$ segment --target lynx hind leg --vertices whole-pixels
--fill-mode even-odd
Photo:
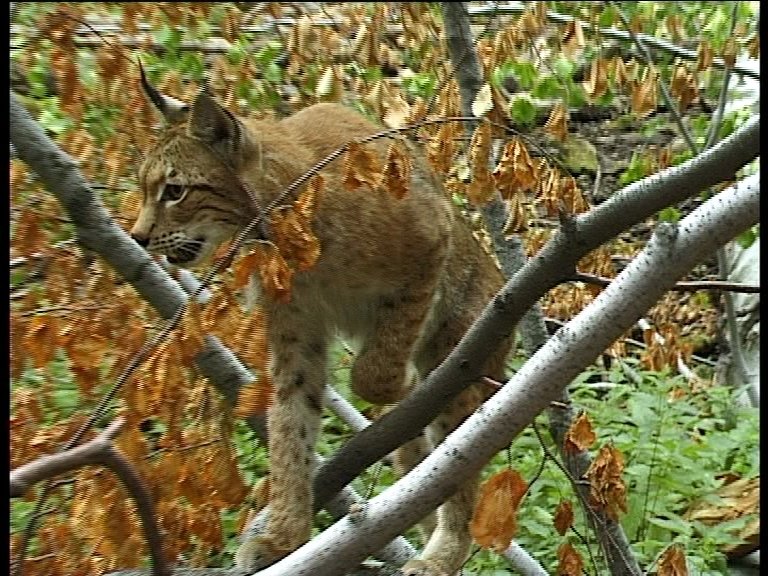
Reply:
[[[422,552],[418,557],[408,562],[401,570],[407,576],[448,576],[457,573],[469,556],[471,541],[469,526],[475,506],[479,477],[475,476],[467,481],[451,498],[438,508],[436,516],[436,526]],[[488,387],[477,382],[459,394],[428,427],[428,437],[432,444],[437,445],[466,419],[488,397]],[[437,334],[422,352],[422,362],[431,357],[430,365],[435,366],[446,356],[459,340],[456,334],[463,334],[463,330],[458,330],[452,335],[450,330],[443,330]],[[502,382],[505,375],[504,367],[507,355],[510,350],[510,342],[504,342],[486,365],[485,375]],[[470,324],[456,323],[466,328]]]
[[[369,402],[380,405],[394,404],[403,398],[415,376],[412,360],[414,346],[421,334],[421,330],[433,301],[434,281],[419,281],[382,300],[376,315],[372,329],[353,364],[351,374],[351,385],[354,393]]]
[[[313,521],[312,482],[314,447],[321,423],[322,402],[326,373],[326,335],[319,330],[320,323],[291,313],[293,305],[289,304],[270,315],[269,336],[271,359],[271,372],[275,391],[274,402],[268,413],[270,481],[269,515],[264,532],[244,542],[237,551],[236,564],[238,568],[248,570],[260,569],[299,547],[310,538]]]

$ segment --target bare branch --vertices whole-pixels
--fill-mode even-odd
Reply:
[[[497,394],[471,416],[413,470],[390,488],[370,501],[364,515],[344,518],[295,552],[262,572],[259,576],[279,576],[290,573],[294,576],[333,576],[357,564],[366,554],[416,522],[470,477],[478,472],[495,453],[507,445],[544,409],[561,395],[562,389],[659,299],[669,287],[707,254],[757,222],[759,215],[759,176],[751,176],[706,202],[676,225],[669,224],[660,228],[646,247],[606,290],[543,346]],[[460,368],[466,373],[473,355],[466,355]],[[513,279],[496,299],[510,298],[508,288],[515,283]],[[504,315],[496,305],[496,316]]]
[[[676,283],[670,290],[680,292],[692,292],[704,290],[709,290],[726,291],[744,293],[760,293],[760,286],[719,280],[702,280],[700,281],[681,281]],[[606,287],[612,282],[612,279],[598,276],[593,274],[577,272],[567,279],[569,281],[586,283]]]
[[[171,572],[164,559],[161,533],[154,516],[154,506],[148,490],[144,482],[133,467],[113,445],[113,441],[124,425],[124,419],[117,419],[96,437],[84,444],[59,453],[41,457],[12,471],[10,475],[10,494],[12,498],[23,496],[31,486],[43,480],[90,465],[102,465],[108,468],[116,475],[135,502],[149,548],[153,566],[152,574],[156,576],[168,576]]]

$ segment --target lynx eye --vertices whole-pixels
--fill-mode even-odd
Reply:
[[[178,201],[184,196],[185,192],[185,187],[178,184],[166,183],[164,186],[162,195],[160,200],[167,201]]]

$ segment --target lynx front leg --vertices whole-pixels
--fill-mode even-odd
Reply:
[[[236,564],[240,569],[255,570],[269,564],[297,548],[309,539],[313,521],[312,484],[312,456],[321,421],[323,390],[326,374],[326,336],[316,319],[308,319],[292,315],[293,306],[289,304],[278,312],[270,315],[269,332],[271,359],[271,371],[275,393],[274,401],[268,415],[270,478],[269,499],[270,512],[265,532],[243,543],[237,553]]]

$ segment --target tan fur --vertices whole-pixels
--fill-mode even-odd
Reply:
[[[426,376],[449,353],[503,280],[491,258],[483,251],[418,152],[414,149],[414,170],[409,194],[400,201],[385,191],[346,191],[341,185],[342,161],[336,161],[323,172],[326,182],[313,226],[321,244],[321,257],[312,269],[295,274],[291,302],[280,305],[262,294],[260,302],[267,314],[272,374],[277,397],[268,417],[270,462],[270,519],[265,533],[241,546],[237,564],[250,570],[275,560],[309,540],[312,525],[311,456],[319,429],[329,341],[337,332],[360,345],[352,369],[352,387],[361,397],[378,404],[396,403],[418,379]],[[165,253],[178,260],[190,258],[190,239],[203,239],[203,247],[187,265],[203,262],[219,244],[250,220],[255,213],[233,173],[250,186],[262,207],[314,164],[346,142],[377,132],[378,128],[353,111],[335,104],[317,104],[281,121],[235,120],[203,93],[191,107],[189,120],[169,127],[157,147],[148,154],[139,174],[145,202],[132,234],[150,250]],[[468,531],[477,486],[473,480],[441,508],[426,530],[433,534],[421,557],[405,567],[406,574],[453,574],[467,558],[470,542]],[[473,386],[457,398],[429,428],[430,442],[439,442],[479,405],[481,392]],[[429,450],[423,436],[402,448],[397,463],[402,472],[412,468]],[[175,203],[157,199],[167,181],[187,185],[185,199]],[[486,375],[501,379],[509,342],[501,342],[499,351],[486,366]],[[383,158],[386,142],[371,146]]]

